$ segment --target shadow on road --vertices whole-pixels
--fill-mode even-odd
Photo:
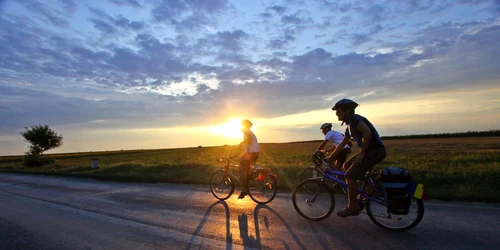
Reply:
[[[197,227],[194,233],[193,233],[188,245],[185,249],[191,249],[192,245],[194,242],[196,237],[204,226],[208,219],[210,213],[213,208],[218,205],[222,205],[223,206],[225,210],[226,220],[225,227],[226,225],[226,243],[227,241],[226,249],[233,249],[231,248],[232,242],[232,236],[230,232],[230,213],[229,208],[226,202],[221,200],[219,200],[211,205],[207,210],[204,215],[200,223]]]
[[[245,213],[238,215],[239,232],[244,247],[247,248],[263,249],[261,234],[261,230],[270,230],[270,224],[278,222],[282,224],[292,238],[295,245],[292,246],[283,239],[273,239],[272,242],[281,241],[282,245],[286,249],[299,247],[301,249],[306,249],[306,248],[300,239],[292,229],[292,228],[280,214],[273,209],[266,205],[258,205],[254,208],[253,215],[253,224],[256,230],[250,229],[249,216]],[[199,224],[193,233],[186,250],[195,247],[192,245],[196,242],[196,238],[200,233],[208,220],[213,208],[218,205],[222,205],[225,211],[226,249],[232,249],[233,243],[233,236],[231,232],[231,222],[229,206],[225,201],[217,201],[208,208]],[[262,215],[262,211],[267,211],[279,220],[274,219],[271,221],[267,214]],[[255,232],[255,235],[251,235],[251,232]]]
[[[245,246],[248,246],[256,248],[262,248],[261,241],[261,226],[259,223],[259,214],[261,210],[266,210],[275,215],[283,225],[289,233],[292,238],[296,244],[296,246],[291,247],[294,248],[297,246],[301,249],[306,249],[306,248],[292,229],[291,227],[281,215],[269,206],[260,204],[255,207],[254,212],[255,238],[249,237],[243,238],[244,235],[248,236],[248,226],[245,228],[241,226],[242,225],[249,225],[247,223],[240,221],[240,235],[242,235],[243,241],[245,242]],[[269,218],[265,214],[262,218],[264,224],[262,228],[269,229]],[[288,249],[290,248],[284,240],[281,240],[284,247]],[[244,213],[241,218],[246,220],[246,216]],[[243,233],[245,229],[245,235]],[[240,215],[238,219],[240,220]]]

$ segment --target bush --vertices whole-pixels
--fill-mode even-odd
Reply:
[[[56,161],[55,160],[50,158],[46,159],[41,159],[39,155],[31,154],[27,153],[24,158],[23,162],[23,166],[28,167],[40,167],[45,165],[52,164]]]

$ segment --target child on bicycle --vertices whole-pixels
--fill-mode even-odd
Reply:
[[[251,121],[246,119],[241,121],[242,127],[243,137],[243,141],[240,143],[239,152],[234,155],[235,158],[243,148],[243,154],[239,158],[240,168],[239,170],[242,189],[238,199],[244,198],[248,193],[248,186],[247,177],[250,172],[250,165],[255,163],[259,156],[259,147],[257,139],[255,135],[250,129],[253,125]]]
[[[321,151],[324,155],[334,151],[343,139],[344,135],[336,131],[331,129],[332,127],[332,123],[324,123],[320,128],[325,137],[324,141],[320,144],[317,150]],[[351,152],[352,143],[349,141],[338,154],[334,157],[331,155],[325,159],[328,163],[334,162],[334,167],[336,170],[340,170],[345,161]],[[332,146],[326,149],[323,149],[329,141],[332,143]]]
[[[350,216],[354,216],[359,215],[360,209],[357,204],[356,198],[358,193],[356,180],[364,180],[364,174],[375,165],[383,160],[386,156],[386,151],[383,142],[374,126],[366,118],[355,113],[355,109],[359,105],[355,102],[348,99],[341,99],[331,109],[336,111],[336,115],[342,123],[342,125],[346,122],[347,126],[344,137],[332,154],[333,157],[340,153],[344,146],[349,142],[351,137],[355,139],[360,149],[360,152],[352,156],[344,163],[343,167],[346,171],[345,175],[348,188],[348,206],[343,210],[338,212],[337,215],[344,218]]]

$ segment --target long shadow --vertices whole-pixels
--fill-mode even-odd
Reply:
[[[201,230],[204,226],[208,219],[210,213],[213,208],[219,204],[224,206],[226,217],[226,240],[227,244],[226,245],[226,249],[232,249],[232,236],[230,232],[230,213],[229,208],[226,202],[221,200],[219,200],[211,205],[207,210],[204,215],[201,221],[197,227],[194,233],[193,233],[188,245],[187,245],[186,249],[191,249],[192,245],[195,241],[196,236],[200,233]]]
[[[306,248],[292,229],[291,227],[281,215],[270,207],[266,205],[260,204],[259,203],[254,210],[254,220],[256,237],[255,241],[259,243],[258,244],[259,246],[261,245],[260,228],[258,218],[259,213],[261,209],[265,209],[274,214],[281,222],[285,227],[294,240],[297,245],[300,249],[306,249]],[[269,222],[267,218],[268,217],[264,217],[264,225],[267,229],[269,226]],[[286,246],[286,242],[282,241],[283,245],[287,248]],[[295,245],[294,248],[296,247]]]
[[[257,233],[257,236],[255,237],[249,235],[248,232],[248,216],[245,214],[241,214],[243,215],[238,215],[239,228],[240,232],[240,237],[242,238],[243,242],[244,249],[247,249],[248,247],[258,249],[262,249],[261,240],[260,242],[260,237]],[[257,230],[257,225],[256,228]]]

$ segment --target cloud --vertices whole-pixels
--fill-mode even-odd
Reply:
[[[75,0],[58,0],[58,1],[62,7],[64,12],[63,13],[69,14],[73,15],[78,9],[79,5]]]
[[[137,8],[142,8],[142,5],[140,3],[135,0],[106,0],[109,2],[117,5],[118,6],[126,6],[128,5]]]
[[[162,22],[173,26],[177,31],[196,30],[208,25],[211,25],[217,23],[216,15],[225,11],[229,6],[229,2],[226,0],[202,1],[195,1],[173,0],[168,2],[162,1],[158,2],[151,12],[155,22]]]
[[[57,10],[53,11],[53,9],[49,7],[45,4],[38,2],[34,0],[15,0],[22,4],[25,8],[33,13],[38,15],[37,18],[43,22],[59,27],[63,28],[68,27],[69,24],[67,20],[64,19],[64,14]],[[71,2],[68,3],[71,5]]]
[[[231,114],[257,114],[263,117],[277,117],[331,106],[332,96],[356,98],[362,102],[381,100],[388,96],[403,96],[409,93],[426,93],[466,87],[472,82],[489,86],[500,78],[498,63],[500,32],[499,25],[486,19],[415,25],[409,22],[387,24],[401,7],[394,6],[381,9],[369,5],[365,8],[356,4],[333,6],[339,14],[344,10],[350,12],[337,19],[353,26],[325,28],[318,33],[318,24],[326,19],[317,19],[288,5],[285,10],[276,5],[263,10],[280,16],[258,29],[251,29],[236,22],[207,29],[201,27],[221,22],[228,16],[221,17],[230,7],[226,1],[207,2],[189,1],[146,1],[142,6],[143,10],[164,11],[150,18],[159,22],[146,26],[146,21],[134,20],[118,12],[90,7],[90,35],[96,30],[103,34],[112,34],[113,39],[104,39],[68,32],[69,28],[56,29],[53,23],[39,25],[29,17],[18,14],[1,15],[0,20],[0,85],[0,101],[2,120],[12,117],[4,129],[13,129],[46,121],[55,124],[73,124],[101,120],[121,126],[147,126],[153,124],[184,124],[191,119],[202,119],[204,111],[213,114],[213,119]],[[119,7],[134,7],[133,1],[112,1]],[[71,0],[59,6],[81,12]],[[144,121],[148,124],[117,124],[126,119]],[[365,20],[356,19],[354,13],[368,13]],[[423,7],[405,1],[406,9]],[[325,44],[309,39],[315,36],[326,40]],[[373,20],[370,25],[353,28],[367,20]],[[433,11],[437,6],[428,4],[426,11]],[[194,28],[197,32],[180,32]]]
[[[286,11],[286,7],[277,5],[273,5],[273,6],[268,7],[267,6],[266,11],[272,11],[278,14],[282,14]]]
[[[115,18],[108,14],[103,10],[92,7],[88,7],[89,11],[96,17],[89,19],[97,30],[101,31],[103,35],[108,36],[111,34],[115,34],[119,32],[119,30],[126,31],[132,30],[133,31],[138,31],[142,30],[145,26],[144,22],[135,21],[131,21],[123,16],[119,15]]]
[[[274,16],[273,13],[276,14],[281,15],[285,12],[287,8],[283,6],[275,5],[268,7],[265,10],[265,12],[259,14],[259,16],[266,18],[271,18]]]

